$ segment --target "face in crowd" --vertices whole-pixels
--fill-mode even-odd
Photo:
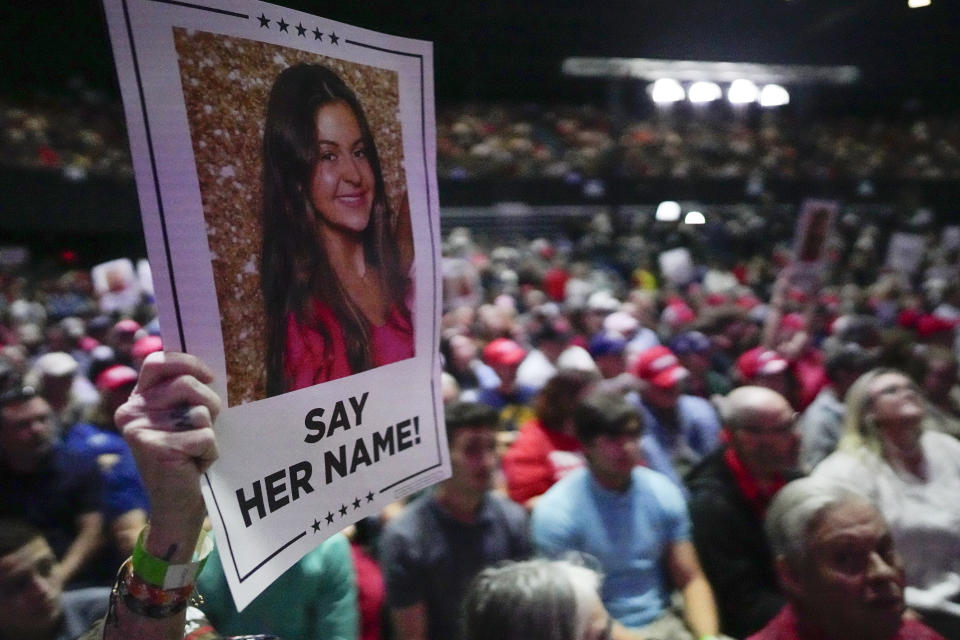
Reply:
[[[51,633],[59,622],[61,614],[60,590],[52,574],[57,561],[46,540],[38,536],[20,548],[0,558],[0,629],[5,637],[33,637]]]
[[[640,462],[641,458],[640,439],[642,428],[639,419],[633,421],[625,427],[623,432],[618,434],[605,434],[595,437],[586,447],[586,456],[592,471],[605,486],[616,487],[625,486],[629,481],[632,471]]]
[[[873,421],[882,428],[895,428],[900,424],[911,425],[920,421],[924,417],[926,410],[924,401],[916,384],[905,375],[895,372],[881,374],[871,381],[867,389],[868,403],[869,408],[865,419]]]
[[[461,427],[455,431],[450,442],[451,477],[448,486],[463,495],[479,496],[492,488],[495,472],[498,465],[496,428],[492,426],[477,426],[475,427]]]
[[[0,452],[6,464],[15,471],[32,471],[50,452],[54,444],[55,430],[52,411],[48,403],[39,395],[20,402],[13,402],[0,409]]]
[[[765,387],[741,387],[730,393],[727,398],[732,413],[727,425],[732,447],[740,458],[755,476],[768,477],[793,470],[797,466],[800,442],[797,424],[798,415],[782,395]]]
[[[842,635],[870,640],[891,638],[900,625],[904,609],[904,571],[887,525],[875,507],[861,500],[852,500],[828,508],[814,523],[809,533],[802,561],[791,566],[782,558],[778,567],[784,587],[800,608],[801,614],[816,623],[842,631]]]

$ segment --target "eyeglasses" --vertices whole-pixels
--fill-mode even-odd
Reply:
[[[787,435],[796,431],[799,415],[799,413],[793,413],[791,417],[777,425],[748,425],[740,426],[738,430],[748,433],[754,436],[761,437],[767,435]]]

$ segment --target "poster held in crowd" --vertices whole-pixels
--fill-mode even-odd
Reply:
[[[840,207],[836,201],[822,200],[805,200],[798,217],[794,241],[793,261],[790,267],[790,285],[809,294],[816,292],[820,287],[828,259],[827,249],[830,236]]]
[[[926,250],[926,239],[920,234],[901,232],[895,232],[890,235],[885,263],[885,266],[896,272],[908,275],[914,275],[920,267],[924,258]]]
[[[195,354],[212,366],[224,408],[216,425],[221,457],[204,478],[204,493],[231,591],[239,610],[322,540],[401,497],[450,475],[439,388],[439,216],[436,181],[431,43],[384,35],[267,3],[235,0],[104,0],[126,115],[141,208],[165,346]]]

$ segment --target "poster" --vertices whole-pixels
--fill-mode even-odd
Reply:
[[[887,250],[885,266],[891,270],[911,277],[918,271],[926,253],[926,240],[922,235],[902,232],[893,232],[890,237]]]
[[[165,346],[195,354],[212,366],[224,408],[215,426],[222,456],[204,478],[203,489],[230,587],[239,610],[322,540],[401,497],[450,475],[439,388],[439,216],[435,170],[432,50],[430,43],[389,36],[266,3],[231,0],[104,0],[126,115],[142,213]]]
[[[821,200],[805,200],[798,217],[794,240],[793,260],[789,273],[790,285],[809,294],[819,291],[824,271],[827,265],[827,241],[830,237],[839,209],[837,201]]]
[[[692,281],[695,276],[695,268],[692,256],[687,248],[681,247],[661,252],[658,257],[660,268],[663,275],[667,282],[676,286],[684,286]]]

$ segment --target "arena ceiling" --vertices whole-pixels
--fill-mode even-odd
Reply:
[[[861,69],[864,90],[901,96],[916,93],[929,101],[960,102],[960,13],[954,0],[932,0],[931,7],[909,10],[905,0],[608,0],[599,4],[575,0],[528,1],[508,0],[417,0],[406,2],[376,0],[328,3],[291,0],[285,4],[323,16],[390,33],[435,41],[437,95],[440,102],[470,99],[559,99],[570,93],[571,81],[560,76],[561,61],[568,56],[611,56],[785,64],[856,65]],[[16,0],[5,3],[5,18],[0,21],[0,44],[4,49],[3,90],[16,92],[27,87],[62,85],[69,78],[80,75],[96,86],[113,88],[113,68],[98,1],[91,0],[56,3],[56,10],[32,1]]]

